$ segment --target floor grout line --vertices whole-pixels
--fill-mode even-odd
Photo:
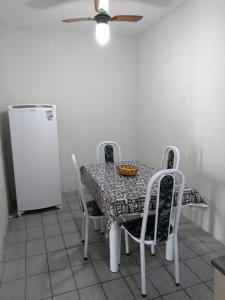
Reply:
[[[55,212],[58,222],[56,223],[44,225],[43,222],[43,213],[41,213],[42,224],[41,226],[29,227],[28,222],[27,215],[25,220],[26,224],[25,230],[26,230],[25,242],[20,242],[25,244],[25,300],[27,296],[26,290],[27,288],[26,286],[27,278],[37,275],[42,274],[47,274],[48,272],[49,277],[51,293],[51,297],[53,297],[53,291],[51,282],[49,262],[48,253],[55,252],[63,250],[66,252],[66,256],[69,262],[69,268],[71,269],[76,290],[73,290],[78,292],[79,298],[81,297],[79,291],[86,288],[96,286],[100,286],[106,298],[108,298],[104,289],[103,286],[104,283],[109,282],[116,280],[123,279],[123,280],[134,298],[136,300],[135,294],[133,293],[126,280],[126,277],[134,275],[139,274],[141,270],[133,273],[124,275],[119,271],[121,277],[101,282],[98,274],[95,267],[94,262],[110,259],[108,258],[104,258],[92,259],[89,254],[89,262],[93,268],[95,272],[99,282],[96,284],[91,285],[78,289],[76,282],[75,277],[73,270],[73,266],[71,265],[67,249],[79,248],[83,248],[82,245],[79,245],[68,247],[66,245],[64,237],[67,234],[72,234],[75,232],[80,232],[80,218],[74,217],[72,211],[79,211],[79,209],[71,209],[66,196],[64,196],[65,202],[68,206],[68,210],[60,212],[59,211]],[[183,291],[189,297],[191,297],[187,294],[186,289],[197,286],[203,284],[207,286],[210,291],[212,291],[210,287],[206,283],[212,280],[203,281],[188,265],[188,260],[196,258],[200,258],[208,267],[209,265],[207,261],[203,260],[202,256],[206,255],[210,255],[210,253],[216,252],[223,249],[212,249],[209,245],[210,251],[202,254],[198,254],[194,251],[195,257],[187,258],[180,260],[189,270],[195,274],[200,281],[199,283],[191,285],[184,288],[181,284],[181,288],[177,291],[173,291],[169,293],[162,295],[157,289],[149,277],[147,277],[160,296],[160,297],[181,291]],[[27,259],[31,257],[39,256],[40,255],[46,255],[48,271],[35,274],[27,276]],[[28,241],[28,230],[31,229],[41,227],[44,231],[44,227],[50,226],[58,224],[60,228],[62,234],[58,234],[48,237],[45,236],[45,232],[43,231],[45,237],[38,239]],[[27,243],[32,241],[36,241],[39,240],[44,240],[45,253],[36,254],[31,256],[27,256]],[[54,237],[62,237],[65,248],[51,251],[47,251],[46,239]],[[65,233],[62,232],[62,224],[72,222],[74,222],[78,230],[73,232]],[[156,256],[159,265],[153,269],[146,269],[146,272],[156,269],[161,268],[166,271],[173,280],[174,280],[172,275],[167,268],[169,264],[163,264]],[[59,214],[63,214],[68,213],[72,214],[72,220],[66,221],[60,221]],[[103,243],[103,247],[107,248],[107,241],[101,237],[100,240],[89,243],[92,244]],[[202,235],[194,236],[193,237],[198,239],[201,244],[207,244],[207,242],[202,240],[199,237]],[[139,250],[134,250],[131,255],[138,266],[137,257],[133,254]],[[6,255],[5,253],[4,262],[8,262],[22,259],[24,258],[18,258],[6,260]],[[189,249],[193,251],[190,245],[184,242],[184,245]],[[190,237],[179,240],[182,242],[186,240],[190,239]],[[0,291],[2,284],[2,280],[0,280]],[[184,224],[192,224],[191,222],[183,223]],[[56,269],[59,271],[67,268]],[[70,292],[70,291],[63,293],[62,295]],[[15,231],[7,231],[10,232],[17,232]],[[79,266],[83,265],[82,262]],[[215,244],[217,241],[215,239]]]

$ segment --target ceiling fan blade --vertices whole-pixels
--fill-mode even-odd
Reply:
[[[69,23],[75,22],[86,21],[91,21],[94,19],[90,18],[74,18],[70,19],[66,19],[62,20],[62,22]]]
[[[113,17],[112,16],[111,21],[121,21],[132,22],[136,22],[142,19],[143,17],[144,16],[128,15],[118,15]]]
[[[100,0],[94,0],[95,10],[97,13],[99,10],[99,4]]]

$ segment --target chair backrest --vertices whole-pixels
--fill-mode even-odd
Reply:
[[[121,161],[121,150],[120,146],[117,142],[111,141],[104,141],[99,144],[98,145],[96,150],[97,158],[97,163],[110,163],[117,162]]]
[[[162,169],[177,169],[179,168],[180,156],[179,149],[176,147],[171,145],[166,147],[163,153],[161,168]]]
[[[151,178],[147,186],[144,210],[141,233],[140,241],[144,241],[145,237],[146,227],[147,222],[149,213],[149,203],[150,203],[152,194],[156,195],[156,210],[155,217],[154,230],[154,245],[159,241],[167,241],[172,225],[173,229],[173,233],[177,234],[179,222],[182,200],[185,180],[184,179],[184,175],[179,170],[173,169],[166,169],[158,172]],[[173,208],[176,203],[176,209]],[[173,218],[173,225],[171,222]]]
[[[75,174],[75,180],[77,184],[79,198],[81,211],[85,213],[85,214],[89,214],[88,213],[87,207],[84,194],[83,185],[82,185],[80,172],[76,158],[75,154],[72,154],[72,158]]]

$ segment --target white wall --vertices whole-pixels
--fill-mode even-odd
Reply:
[[[0,262],[2,258],[2,248],[4,239],[6,232],[8,221],[8,206],[7,193],[6,180],[5,167],[4,158],[3,151],[4,153],[2,142],[3,138],[2,125],[2,117],[0,113]]]
[[[225,0],[191,0],[142,34],[138,40],[138,104],[139,108],[138,157],[159,167],[164,146],[171,144],[176,145],[181,149],[181,168],[184,172],[187,182],[198,189],[209,205],[209,209],[184,210],[185,214],[205,229],[211,232],[219,239],[225,242],[225,113],[225,30],[225,20],[224,16],[225,8]]]
[[[6,110],[9,104],[30,103],[51,103],[57,105],[63,190],[70,191],[74,189],[71,153],[75,152],[82,164],[96,161],[96,146],[101,140],[112,139],[117,141],[121,144],[124,158],[131,159],[135,157],[135,124],[134,120],[136,93],[136,45],[135,38],[113,37],[108,45],[103,48],[96,43],[93,32],[89,35],[70,32],[38,31],[25,30],[1,30],[0,66],[0,88],[3,100],[0,104],[0,110]]]

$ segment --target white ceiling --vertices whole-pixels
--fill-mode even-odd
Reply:
[[[94,28],[94,22],[90,22],[72,23],[68,24],[61,22],[62,19],[80,17],[92,17],[96,14],[94,10],[93,0],[0,0],[0,27],[21,28],[50,29],[57,30],[74,30],[82,32],[91,32]],[[121,14],[128,14],[143,15],[143,19],[137,23],[116,22],[110,23],[111,33],[135,35],[145,30],[148,26],[152,24],[175,9],[188,0],[110,0],[109,13],[111,16]]]

